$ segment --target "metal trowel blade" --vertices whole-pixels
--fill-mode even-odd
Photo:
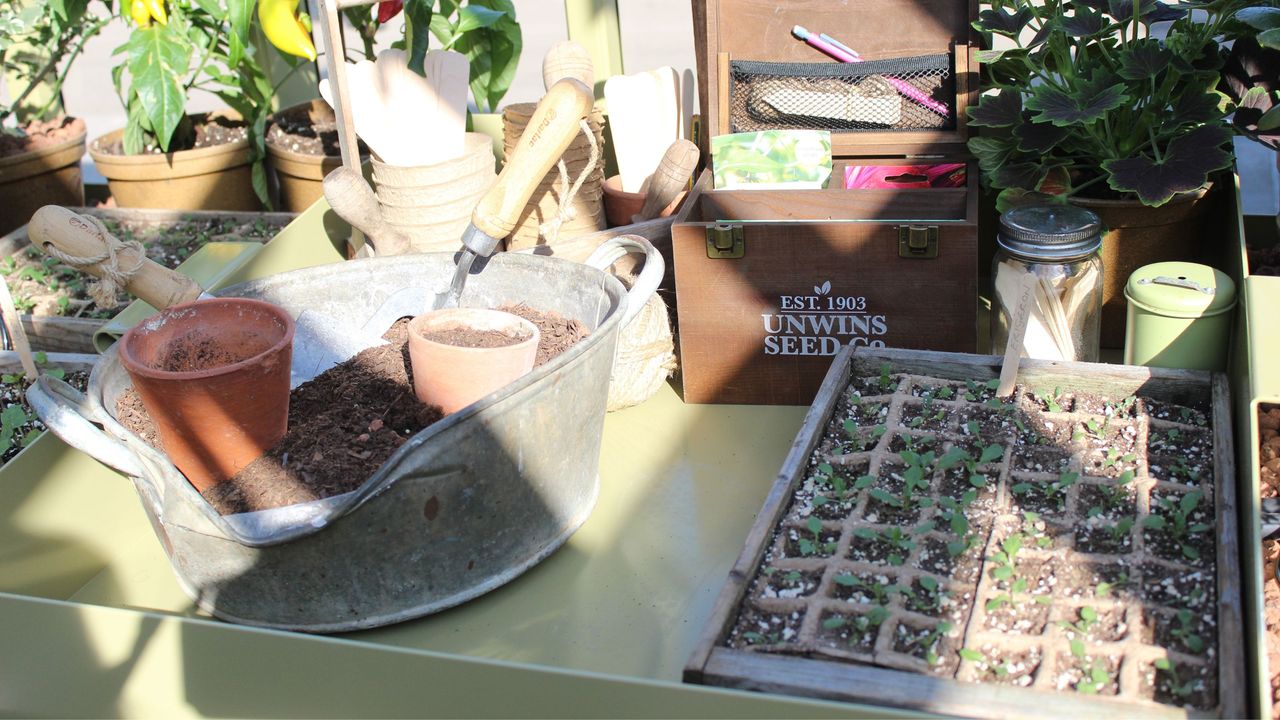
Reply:
[[[291,388],[296,387],[367,349],[388,343],[377,333],[369,333],[360,328],[355,328],[323,313],[308,310],[302,312],[295,321],[296,327],[292,351]]]

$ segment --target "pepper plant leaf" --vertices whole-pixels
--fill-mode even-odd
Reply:
[[[1010,89],[1002,89],[999,93],[992,95],[984,95],[980,97],[978,105],[967,108],[970,125],[988,127],[1006,127],[1015,125],[1022,117],[1022,101],[1020,92]]]
[[[128,70],[132,80],[132,87],[153,130],[161,149],[167,152],[172,137],[183,117],[186,101],[186,93],[180,79],[187,72],[191,56],[191,46],[187,39],[169,26],[154,24],[149,27],[134,29],[126,45],[128,53]]]
[[[1204,185],[1211,173],[1231,166],[1232,154],[1223,147],[1230,139],[1232,132],[1222,125],[1207,125],[1196,129],[1172,141],[1159,161],[1144,155],[1131,158],[1104,161],[1102,167],[1109,174],[1108,183],[1113,190],[1128,193],[1135,193],[1144,204],[1151,206],[1163,205],[1179,193],[1193,191]]]
[[[1141,80],[1149,78],[1153,78],[1168,67],[1173,57],[1173,53],[1162,46],[1160,41],[1148,39],[1132,42],[1120,50],[1121,54],[1118,74],[1122,77],[1129,80]]]
[[[1011,12],[1000,9],[989,9],[980,11],[978,21],[973,23],[973,27],[981,32],[991,32],[1016,38],[1034,16],[1032,9],[1024,6],[1015,12]]]
[[[1110,79],[1102,75],[1093,80],[1083,82],[1072,92],[1067,92],[1045,85],[1035,86],[1024,104],[1027,109],[1038,112],[1032,118],[1037,121],[1047,121],[1059,126],[1069,126],[1093,122],[1103,117],[1110,111],[1125,105],[1129,100],[1124,91],[1124,85],[1119,83],[1110,84]]]
[[[245,48],[249,46],[251,39],[249,35],[256,0],[227,0],[228,19],[230,23],[229,51],[227,65],[233,68],[239,65],[244,53]]]

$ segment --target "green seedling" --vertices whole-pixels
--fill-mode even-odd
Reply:
[[[1048,411],[1056,413],[1063,412],[1063,409],[1058,400],[1061,396],[1061,388],[1055,387],[1052,393],[1045,391],[1038,391],[1034,393],[1034,397],[1044,403]]]
[[[1067,471],[1061,473],[1056,481],[1043,485],[1045,497],[1054,501],[1059,510],[1065,509],[1068,489],[1078,481],[1079,473]],[[1024,481],[1011,486],[1010,491],[1016,495],[1022,495],[1031,491],[1037,484]]]
[[[1016,558],[1023,545],[1024,537],[1019,533],[1015,533],[1004,539],[1000,545],[1001,549],[988,558],[994,565],[991,571],[991,577],[1008,585],[1009,590],[988,600],[985,607],[989,613],[1006,605],[1017,605],[1017,594],[1025,591],[1028,585],[1026,579],[1016,577]]]
[[[943,589],[935,578],[930,576],[922,576],[917,581],[921,592],[909,594],[907,602],[909,608],[918,612],[935,612],[941,610],[943,603],[953,596],[951,591]]]
[[[986,660],[985,656],[979,651],[969,648],[961,648],[958,652],[959,656],[964,659],[973,662],[982,662]]]
[[[833,577],[834,582],[838,585],[851,588],[863,590],[872,597],[876,604],[880,606],[887,605],[893,594],[911,594],[910,588],[906,588],[896,585],[886,584],[873,580],[864,581],[860,577],[847,573]]]
[[[753,631],[749,631],[742,634],[743,639],[752,645],[767,644],[779,644],[782,640],[780,631],[772,631],[766,634]]]
[[[1196,483],[1199,479],[1199,472],[1192,467],[1183,457],[1175,457],[1172,466],[1168,469],[1175,480],[1179,479],[1187,483],[1192,484]]]
[[[1204,639],[1196,631],[1193,611],[1186,609],[1180,609],[1176,615],[1178,626],[1170,629],[1171,635],[1181,641],[1184,646],[1194,653],[1201,653],[1205,647]]]
[[[1075,688],[1078,693],[1089,695],[1096,694],[1113,682],[1114,678],[1107,670],[1105,664],[1100,660],[1095,660],[1091,666],[1082,666],[1081,669],[1086,676],[1076,684]],[[1083,646],[1081,646],[1081,655],[1076,655],[1083,660]]]
[[[873,608],[866,613],[849,617],[841,616],[830,616],[822,622],[823,629],[836,630],[847,627],[854,631],[850,634],[849,643],[854,644],[863,636],[881,625],[889,616],[889,611],[881,605]]]
[[[1095,595],[1099,598],[1103,598],[1110,597],[1115,590],[1126,587],[1130,584],[1127,573],[1121,573],[1114,582],[1101,582],[1096,585],[1095,590]]]
[[[1074,622],[1063,620],[1058,621],[1057,625],[1063,629],[1076,634],[1080,637],[1087,637],[1098,620],[1097,612],[1094,608],[1086,606],[1080,608],[1078,619]],[[1071,639],[1072,654],[1083,658],[1084,648],[1083,642],[1078,639]]]
[[[954,625],[946,621],[941,621],[927,633],[908,642],[908,647],[917,647],[925,649],[925,660],[930,665],[936,665],[939,659],[936,653],[936,648],[941,639],[954,629]]]
[[[1170,497],[1160,497],[1157,503],[1162,511],[1161,515],[1150,515],[1144,519],[1144,526],[1151,529],[1164,530],[1170,534],[1174,540],[1180,544],[1182,554],[1189,559],[1197,561],[1200,557],[1199,550],[1190,543],[1192,536],[1208,531],[1211,526],[1205,523],[1191,523],[1190,520],[1202,498],[1201,490],[1194,490],[1187,493],[1177,500]]]
[[[800,537],[797,544],[802,555],[807,556],[818,554],[821,550],[822,554],[831,554],[836,550],[837,541],[822,541],[821,534],[823,529],[821,521],[816,516],[810,516],[806,522],[806,529],[813,535],[813,539]]]
[[[1134,453],[1127,453],[1122,455],[1119,450],[1113,448],[1109,448],[1103,460],[1102,467],[1106,469],[1118,468],[1122,464],[1132,463],[1136,461],[1137,457]]]
[[[1026,538],[1033,540],[1036,546],[1040,548],[1047,548],[1052,544],[1053,540],[1043,532],[1041,521],[1039,514],[1031,511],[1024,511],[1023,516],[1023,533]]]
[[[901,528],[892,527],[878,533],[867,528],[858,528],[854,534],[859,537],[866,539],[878,539],[893,548],[885,560],[892,566],[902,566],[906,558],[917,544],[910,534],[903,532]],[[925,523],[916,529],[916,535],[932,530],[932,523]]]
[[[971,494],[976,497],[976,492],[970,490],[959,500],[946,496],[938,498],[938,507],[935,517],[946,525],[954,535],[963,537],[970,531],[970,525],[963,508],[970,503],[964,501]]]
[[[1135,476],[1132,470],[1125,470],[1110,484],[1098,485],[1102,493],[1103,504],[1090,507],[1085,514],[1089,518],[1101,515],[1108,510],[1120,509],[1126,505],[1130,498],[1128,488],[1134,480]]]
[[[1127,537],[1133,526],[1134,522],[1133,518],[1129,517],[1124,517],[1113,524],[1103,526],[1108,532],[1114,542],[1121,543]]]
[[[888,392],[894,390],[895,384],[891,376],[891,365],[888,363],[882,363],[880,367],[880,373],[878,383],[881,391]]]
[[[963,425],[966,433],[972,436],[978,436],[980,429],[979,422],[970,420]]]
[[[971,402],[975,401],[986,391],[995,391],[999,386],[999,378],[993,378],[980,384],[973,380],[966,380],[966,390],[964,394],[964,399]]]
[[[855,420],[849,419],[844,421],[843,427],[847,435],[854,441],[860,445],[859,449],[876,444],[887,431],[887,427],[881,423],[870,428],[861,428]]]
[[[15,441],[17,430],[27,424],[32,418],[21,405],[13,404],[0,411],[0,454],[6,452],[15,446]]]
[[[1158,658],[1153,664],[1155,668],[1166,673],[1168,677],[1170,685],[1170,689],[1174,695],[1180,698],[1185,698],[1191,695],[1195,691],[1196,680],[1193,678],[1183,681],[1178,674],[1174,665],[1166,658]]]

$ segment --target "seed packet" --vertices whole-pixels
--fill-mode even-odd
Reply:
[[[892,189],[953,187],[965,187],[967,180],[966,164],[962,163],[945,163],[930,165],[901,165],[845,166],[845,189],[885,188]]]
[[[826,187],[832,172],[831,132],[812,130],[768,130],[759,132],[739,133],[711,137],[712,162],[715,188],[722,189],[820,189]]]

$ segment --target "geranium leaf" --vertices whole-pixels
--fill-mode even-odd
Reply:
[[[1062,32],[1077,38],[1091,37],[1104,31],[1110,24],[1106,17],[1100,13],[1086,9],[1077,9],[1072,17],[1061,17],[1057,23]]]
[[[1009,140],[989,137],[974,137],[969,139],[967,144],[969,149],[979,161],[984,168],[995,168],[1000,166],[1014,150],[1014,146]]]
[[[1037,188],[1047,173],[1047,168],[1037,163],[1024,162],[1003,165],[996,169],[991,178],[992,183],[999,187],[1018,187],[1030,189]]]
[[[1188,14],[1188,9],[1172,6],[1167,3],[1158,2],[1144,2],[1141,21],[1146,24],[1162,22],[1171,22],[1180,19]]]
[[[1110,111],[1126,104],[1130,100],[1124,93],[1124,87],[1121,83],[1108,84],[1109,78],[1102,76],[1096,79],[1082,83],[1074,93],[1067,93],[1044,85],[1035,87],[1024,105],[1030,110],[1039,112],[1034,116],[1037,120],[1051,122],[1055,125],[1066,126],[1092,122],[1104,116]]]
[[[978,21],[972,25],[981,32],[991,32],[1011,37],[1016,37],[1034,16],[1033,12],[1030,7],[1023,7],[1016,12],[1008,12],[1002,9],[988,9],[980,12]]]
[[[1184,127],[1220,119],[1222,115],[1218,101],[1219,97],[1216,93],[1208,92],[1198,93],[1189,91],[1180,94],[1175,98],[1168,122],[1174,127]]]
[[[1118,73],[1121,77],[1131,80],[1142,80],[1154,77],[1169,66],[1173,53],[1162,46],[1161,41],[1146,39],[1131,43],[1121,51],[1120,65]]]
[[[1236,12],[1236,18],[1257,30],[1263,31],[1280,28],[1280,8],[1270,7],[1249,7]]]
[[[995,127],[1008,127],[1018,123],[1022,115],[1022,102],[1020,93],[1010,89],[1004,89],[994,95],[984,95],[980,97],[978,105],[966,108],[970,119],[969,124],[974,126]]]
[[[1227,128],[1217,125],[1208,125],[1196,129],[1172,141],[1160,162],[1144,155],[1132,158],[1105,161],[1102,166],[1109,174],[1108,183],[1114,191],[1135,193],[1144,204],[1151,206],[1161,206],[1178,193],[1196,190],[1206,182],[1210,173],[1228,167],[1233,155],[1222,147],[1232,136]]]
[[[1064,202],[1062,196],[1052,195],[1041,192],[1028,190],[1024,188],[1008,188],[1000,192],[996,201],[996,209],[1002,213],[1014,208],[1022,206]]]
[[[1014,127],[1013,134],[1018,141],[1017,150],[1038,154],[1045,154],[1070,134],[1071,129],[1044,122],[1032,122],[1028,120]]]

